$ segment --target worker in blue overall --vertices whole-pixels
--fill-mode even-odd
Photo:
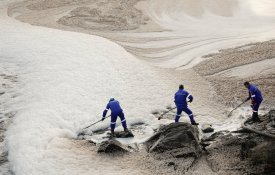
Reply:
[[[261,91],[253,84],[248,83],[250,82],[245,82],[244,85],[248,90],[249,91],[249,95],[247,99],[247,101],[251,99],[251,106],[253,114],[252,115],[252,121],[255,122],[261,122],[258,116],[258,111],[262,101],[263,101],[263,96],[262,98]]]
[[[174,101],[176,105],[177,109],[177,113],[175,119],[176,124],[179,120],[181,116],[182,111],[184,111],[189,117],[192,125],[197,125],[199,124],[195,122],[192,111],[188,108],[187,101],[191,103],[193,100],[193,96],[190,94],[185,90],[183,85],[179,85],[179,89],[175,94]]]
[[[111,110],[111,123],[110,125],[111,129],[111,133],[113,137],[114,135],[114,131],[116,123],[117,117],[121,118],[120,119],[125,132],[128,132],[126,121],[126,119],[125,119],[123,111],[119,103],[119,101],[118,101],[113,98],[111,98],[108,103],[105,110],[103,112],[102,122],[104,120],[109,109]]]

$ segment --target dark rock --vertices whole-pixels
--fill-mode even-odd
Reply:
[[[253,124],[250,128],[255,127],[252,129],[247,131],[243,129],[239,129],[233,132],[225,131],[216,132],[209,137],[205,137],[201,140],[201,144],[203,148],[207,153],[207,162],[211,169],[218,174],[232,174],[236,175],[251,174],[275,175],[275,142],[274,137],[267,136],[251,130],[258,130],[259,128],[263,128],[260,131],[265,133],[268,132],[268,127],[271,123],[271,119],[275,112],[270,111],[269,113],[260,117],[264,121],[260,124]],[[238,135],[234,135],[231,133],[238,133]],[[244,124],[249,124],[249,120]]]
[[[167,166],[167,174],[175,172],[175,171],[180,172],[183,174],[189,170],[196,163],[198,159],[201,155],[202,151],[198,141],[199,139],[199,131],[197,126],[194,126],[188,123],[170,123],[172,124],[161,126],[160,128],[155,134],[144,143],[152,159],[152,164],[159,166],[157,167],[163,166]]]
[[[126,132],[122,131],[120,131],[113,133],[115,134],[114,137],[117,138],[125,138],[134,137],[133,132],[132,134],[132,130],[131,132],[130,130]],[[112,133],[107,133],[109,137],[112,137],[111,134]]]
[[[267,115],[269,118],[270,119],[272,120],[275,119],[275,110],[270,110],[268,114]]]
[[[96,145],[96,142],[92,141],[93,140],[88,140],[88,143],[94,146]]]
[[[4,164],[4,163],[8,162],[8,157],[7,159],[8,155],[8,152],[3,152],[0,156],[0,165]]]
[[[250,133],[252,132],[242,128],[238,128],[237,130],[230,132],[233,133]]]
[[[198,128],[188,123],[172,123],[168,125],[166,125],[161,127],[157,133],[156,133],[150,138],[145,142],[145,147],[146,145],[148,151],[151,152],[162,152],[171,150],[179,148],[191,148],[196,151],[200,151],[200,149],[198,141],[198,135],[199,133]]]
[[[214,128],[213,130],[212,125],[208,124],[203,124],[201,128],[202,132],[207,133],[214,132]]]
[[[275,110],[270,110],[270,112],[268,114],[269,120],[270,118],[270,124],[271,122],[270,127],[271,125],[274,129],[275,127]]]
[[[201,152],[197,152],[195,149],[191,148],[183,148],[185,149],[179,148],[181,149],[176,149],[172,151],[174,152],[171,152],[171,155],[176,158],[185,158],[192,157],[197,158],[201,155],[199,153]]]
[[[252,117],[250,117],[243,123],[246,125],[250,125],[254,123]]]
[[[264,137],[260,136],[256,134],[247,134],[245,133],[237,136],[233,136],[232,134],[226,134],[218,138],[216,142],[213,143],[206,148],[208,153],[207,158],[208,163],[213,171],[219,174],[264,174],[268,175],[275,172],[275,166],[274,168],[275,161],[274,157],[275,147],[275,140],[269,140]]]
[[[169,161],[168,166],[174,166],[176,164],[174,162],[170,162]]]
[[[226,130],[224,131],[219,131],[214,133],[208,137],[204,137],[200,140],[203,142],[210,141],[214,141],[224,136],[230,132]]]
[[[119,141],[111,139],[111,140],[104,141],[99,144],[97,152],[100,153],[112,153],[123,152],[127,152],[129,151],[125,148],[124,147]]]
[[[241,160],[244,160],[248,158],[249,157],[248,155],[250,151],[250,149],[256,146],[258,144],[253,140],[247,140],[242,143],[241,144],[240,156]]]
[[[239,169],[240,167],[244,166],[241,161],[241,145],[244,141],[240,142],[241,140],[236,136],[232,136],[230,133],[229,135],[225,135],[221,136],[218,140],[214,142],[206,148],[208,155],[207,154],[207,159],[208,163],[213,171],[222,174],[226,172],[229,174],[231,174],[238,169],[238,172],[239,171],[244,172],[244,169],[240,170]],[[235,173],[238,174],[240,173]]]
[[[205,133],[215,132],[214,131],[214,129],[210,127],[209,128],[203,129],[201,130]]]
[[[258,170],[259,173],[264,174],[269,174],[274,173],[275,175],[275,141],[271,141],[273,142],[264,142],[254,147],[250,150],[250,155],[248,154],[249,157],[251,157],[252,165],[257,166],[262,168],[259,168],[263,171],[259,172]]]

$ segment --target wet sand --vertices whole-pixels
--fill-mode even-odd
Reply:
[[[275,71],[274,66],[272,66],[275,61],[275,41],[271,39],[271,41],[255,43],[234,48],[222,50],[218,53],[204,56],[206,60],[197,65],[194,69],[202,76],[206,78],[213,86],[218,95],[220,95],[229,106],[237,102],[239,102],[247,98],[248,94],[247,89],[243,85],[244,81],[249,81],[257,85],[262,92],[264,99],[263,104],[270,107],[273,107],[275,103],[274,97],[275,91]],[[267,64],[264,64],[266,60]]]

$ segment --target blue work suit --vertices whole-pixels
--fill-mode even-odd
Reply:
[[[110,122],[111,131],[114,131],[116,123],[117,117],[119,117],[121,121],[122,125],[124,129],[127,129],[126,119],[125,119],[123,111],[118,101],[116,100],[110,100],[106,107],[106,108],[103,112],[103,117],[104,119],[109,109],[111,110],[111,124]]]
[[[191,123],[195,123],[195,120],[194,120],[192,111],[188,108],[187,101],[188,98],[191,103],[193,100],[193,96],[183,89],[179,89],[175,94],[174,101],[176,105],[177,109],[177,113],[175,119],[176,124],[178,122],[179,122],[180,117],[183,110],[189,117],[191,122]]]
[[[263,101],[263,98],[261,92],[254,84],[250,84],[248,90],[249,88],[249,97],[247,98],[250,98],[252,102],[251,108],[252,106],[253,113],[258,113],[258,110],[262,101]]]

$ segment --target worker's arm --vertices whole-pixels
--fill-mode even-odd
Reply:
[[[249,95],[247,99],[245,100],[248,101],[251,99],[251,94],[249,90]]]
[[[188,97],[189,100],[187,101],[191,103],[193,100],[193,96],[192,95],[188,93],[187,99]]]
[[[104,120],[108,111],[110,108],[109,103],[108,103],[105,110],[103,111],[102,120]]]

